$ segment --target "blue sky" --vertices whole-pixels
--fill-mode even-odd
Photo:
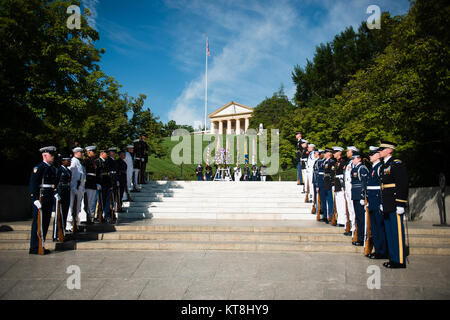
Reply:
[[[283,85],[289,98],[293,97],[296,89],[290,76],[296,64],[303,66],[307,58],[312,59],[316,45],[332,40],[334,36],[350,25],[356,29],[362,21],[366,21],[370,15],[365,11],[369,5],[378,5],[382,11],[389,11],[391,15],[406,14],[409,8],[408,0],[389,1],[361,0],[321,0],[313,1],[277,0],[273,1],[255,0],[222,1],[218,0],[134,0],[130,1],[108,0],[82,0],[82,5],[91,9],[92,15],[89,23],[100,32],[100,40],[95,44],[99,48],[106,48],[106,53],[102,56],[101,66],[106,74],[112,76],[123,86],[121,91],[135,97],[142,93],[147,95],[146,106],[165,123],[172,119],[181,124],[194,124],[198,121],[203,122],[204,115],[205,59],[205,39],[208,34],[211,55],[208,59],[208,114],[232,100],[255,108],[265,97],[269,97]]]

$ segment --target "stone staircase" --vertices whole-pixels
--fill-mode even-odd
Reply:
[[[312,252],[357,253],[362,254],[362,247],[351,246],[351,238],[343,235],[344,230],[340,227],[335,227],[314,221],[296,220],[285,221],[215,220],[151,219],[153,220],[123,220],[117,225],[95,225],[87,228],[87,232],[79,233],[76,241],[70,241],[63,244],[58,244],[50,241],[46,241],[46,248],[53,250],[65,250],[69,249],[84,250],[228,250],[251,251],[297,251]],[[450,255],[450,230],[425,226],[420,226],[410,223],[408,233],[411,250],[411,255]],[[29,246],[30,229],[31,221],[9,224],[15,231],[0,233],[0,250],[28,250]]]
[[[311,214],[311,204],[304,202],[305,194],[301,193],[301,188],[294,182],[243,182],[167,181],[155,181],[145,185],[140,192],[132,194],[133,202],[125,204],[126,213],[121,214],[119,218],[132,219],[144,219],[148,218],[161,219],[200,219],[253,220],[314,220],[315,216]]]
[[[117,225],[97,224],[88,226],[85,231],[77,234],[76,240],[68,241],[62,244],[46,241],[46,248],[53,250],[228,250],[253,251],[292,251],[350,253],[362,254],[364,248],[351,246],[351,237],[343,236],[344,228],[331,226],[315,221],[315,215],[311,214],[311,204],[304,204],[304,194],[300,193],[301,188],[294,182],[151,182],[143,187],[141,193],[131,193],[134,201],[126,204],[126,212],[120,214]],[[450,229],[409,222],[408,234],[411,255],[450,255]],[[0,223],[10,225],[14,231],[8,232],[0,232],[0,250],[28,250],[29,244],[31,220],[12,223]],[[52,233],[50,228],[47,240]]]

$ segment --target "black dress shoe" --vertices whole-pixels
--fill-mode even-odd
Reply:
[[[357,242],[352,242],[353,245],[358,246],[363,246],[363,242],[355,241]]]
[[[350,236],[353,234],[350,232],[345,232],[344,235],[346,236]]]
[[[341,224],[336,224],[336,226],[341,227],[345,227],[345,225]]]
[[[398,268],[406,268],[406,264],[404,263],[399,263],[391,261],[388,262],[383,264],[384,267],[389,268],[395,269]]]

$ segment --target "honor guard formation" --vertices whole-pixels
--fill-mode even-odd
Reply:
[[[116,223],[119,212],[123,212],[122,207],[123,201],[133,201],[129,192],[140,192],[138,188],[139,184],[146,184],[145,170],[148,159],[149,148],[146,142],[146,134],[141,134],[141,138],[126,147],[127,151],[118,152],[117,148],[99,149],[95,146],[89,146],[84,149],[77,145],[72,151],[74,156],[58,155],[56,147],[52,146],[45,147],[40,149],[43,161],[32,169],[30,181],[30,193],[32,205],[32,224],[29,254],[49,254],[49,250],[45,249],[45,241],[53,209],[55,213],[52,241],[64,242],[64,238],[77,232],[81,223],[87,225],[97,223]]]
[[[303,139],[301,133],[296,132],[297,148],[296,152],[297,166],[297,184],[301,186],[305,197],[305,202],[313,204],[311,213],[316,215],[316,220],[334,226],[345,227],[345,235],[351,237],[354,246],[364,246],[364,255],[371,259],[386,259],[384,266],[388,268],[406,268],[405,260],[409,253],[408,248],[405,244],[404,214],[408,195],[408,179],[405,167],[401,160],[394,160],[395,143],[382,141],[378,147],[372,146],[368,149],[370,161],[365,159],[356,146],[348,146],[346,150],[339,146],[316,150],[316,146]],[[139,192],[138,185],[146,183],[145,172],[148,156],[148,146],[146,142],[146,135],[142,134],[140,139],[135,140],[133,145],[128,145],[125,152],[114,147],[97,150],[97,146],[89,146],[84,149],[78,146],[72,149],[73,157],[62,156],[55,160],[57,150],[54,146],[40,148],[43,161],[33,168],[30,181],[30,190],[33,217],[30,246],[30,254],[46,254],[50,252],[45,249],[45,240],[53,209],[55,214],[52,240],[62,242],[67,233],[73,234],[77,232],[80,223],[90,224],[97,223],[116,223],[123,201],[131,201],[130,192]],[[245,165],[243,172],[239,166],[234,168],[234,181],[265,181],[266,167],[263,162],[260,167]],[[197,181],[210,181],[214,175],[211,166],[198,164],[195,170]],[[346,160],[342,155],[346,151]]]
[[[331,149],[316,150],[316,146],[303,139],[301,133],[296,132],[297,148],[296,152],[297,164],[297,184],[303,187],[302,191],[305,195],[305,202],[313,203],[312,214],[316,214],[316,220],[334,226],[345,227],[345,235],[351,237],[353,246],[364,246],[364,255],[371,259],[384,259],[389,260],[383,264],[387,268],[406,268],[405,258],[410,254],[405,243],[404,213],[408,195],[408,179],[405,166],[401,160],[392,158],[397,144],[383,140],[378,147],[370,145],[369,152],[370,161],[364,159],[359,149],[354,146],[348,146],[345,151],[343,147],[336,146]],[[341,156],[346,150],[346,160]]]

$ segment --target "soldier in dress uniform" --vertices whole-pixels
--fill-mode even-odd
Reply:
[[[319,166],[320,154],[318,150],[317,151],[313,151],[311,154],[314,159],[313,166],[313,172],[312,179],[314,191],[314,207],[316,208],[315,212],[312,212],[312,214],[318,214],[316,213],[322,214],[321,210],[320,212],[319,213],[319,208],[321,209],[319,203],[319,197],[318,186]]]
[[[266,177],[267,175],[266,170],[267,168],[264,162],[261,162],[260,171],[259,169],[260,175],[261,182],[262,181],[266,181]]]
[[[308,152],[308,156],[307,160],[306,165],[307,183],[310,185],[306,189],[309,189],[308,197],[308,201],[310,204],[313,200],[315,196],[316,190],[315,190],[313,182],[314,164],[316,162],[315,151],[315,145],[313,144],[308,144],[307,150]]]
[[[243,177],[243,181],[249,181],[250,177],[250,171],[248,165],[249,164],[245,164],[244,168]]]
[[[132,180],[133,184],[133,188],[130,192],[139,192],[141,191],[137,188],[140,182],[140,170],[142,162],[140,157],[138,157],[137,148],[139,149],[139,144],[137,143],[141,140],[137,139],[134,139],[133,144],[134,144],[132,158],[133,156],[133,176]]]
[[[258,181],[258,169],[256,165],[253,165],[252,168],[250,175],[250,180],[253,181]]]
[[[97,187],[99,191],[99,200],[101,203],[103,210],[103,216],[98,218],[103,223],[107,221],[105,220],[111,218],[110,202],[111,200],[112,182],[110,172],[115,168],[111,166],[111,161],[108,160],[108,155],[106,150],[99,150],[99,157],[96,161],[96,165],[97,173],[96,171],[97,183]]]
[[[197,181],[202,181],[203,179],[203,168],[201,164],[198,164],[195,170],[196,177]]]
[[[85,211],[87,224],[92,224],[95,215],[97,187],[96,168],[95,160],[96,156],[96,146],[89,146],[85,148],[88,156],[84,160],[84,165],[86,172],[85,197],[84,195],[82,206],[83,210]]]
[[[407,254],[405,246],[405,236],[403,220],[403,216],[407,202],[408,194],[408,178],[405,166],[401,160],[393,159],[393,153],[397,145],[394,143],[386,141],[382,141],[380,145],[380,157],[384,158],[380,170],[381,195],[382,203],[380,208],[384,215],[384,220],[389,256],[389,261],[382,264],[387,268],[406,268],[405,261]]]
[[[297,171],[297,185],[301,185],[303,183],[302,176],[301,159],[302,149],[303,151],[302,142],[302,136],[301,132],[296,132],[295,136],[297,140],[296,147],[296,151]]]
[[[122,212],[123,212],[122,205],[123,207],[123,196],[126,191],[127,179],[127,164],[125,161],[126,158],[125,151],[121,150],[119,153],[119,157],[117,160],[116,159],[118,172],[117,171],[119,186],[118,199],[119,203],[118,204],[119,210],[117,211]]]
[[[325,221],[324,219],[326,216],[326,197],[324,187],[324,168],[323,164],[324,160],[324,151],[326,150],[320,149],[319,150],[319,157],[317,161],[316,160],[317,173],[317,177],[316,175],[317,181],[317,187],[320,197],[320,206],[317,206],[321,208],[320,212],[323,216],[321,220],[319,221]]]
[[[357,241],[353,241],[352,244],[358,246],[364,245],[365,221],[365,206],[366,190],[369,171],[366,166],[362,165],[362,158],[359,152],[354,151],[352,156],[353,168],[351,172],[351,184],[352,182],[351,196],[353,203],[353,207],[355,211],[355,217],[357,228]]]
[[[134,143],[135,159],[139,161],[137,164],[139,165],[139,181],[137,181],[141,184],[145,184],[145,172],[146,166],[148,159],[148,152],[149,148],[147,143],[146,142],[147,135],[143,132],[140,136],[141,138]]]
[[[345,227],[347,220],[346,214],[346,210],[344,186],[344,174],[345,161],[342,156],[343,147],[335,146],[331,148],[334,150],[335,168],[334,191],[335,202],[336,206],[337,218],[337,222],[336,226]]]
[[[70,190],[71,180],[72,174],[69,168],[71,162],[71,158],[68,156],[63,156],[61,159],[61,165],[57,169],[57,185],[56,189],[60,199],[57,198],[58,205],[60,205],[61,211],[62,220],[59,226],[57,222],[56,216],[54,220],[53,235],[53,240],[56,241],[58,237],[59,231],[58,233],[60,227],[64,235],[65,225],[69,209],[70,203]],[[58,212],[56,207],[56,214]]]
[[[301,166],[302,176],[302,180],[301,185],[303,186],[302,191],[302,193],[306,193],[306,188],[305,186],[307,182],[307,177],[306,166],[308,158],[309,153],[308,148],[308,141],[304,139],[302,139],[301,142],[301,146],[302,148],[300,156]]]
[[[372,166],[369,171],[367,190],[368,210],[369,210],[371,233],[375,249],[375,253],[369,254],[368,257],[372,259],[387,259],[388,255],[383,213],[380,211],[381,199],[380,172],[381,163],[380,159],[379,148],[374,146],[370,146],[369,149]]]
[[[333,194],[335,174],[335,162],[332,158],[332,149],[325,149],[324,154],[324,158],[322,164],[324,174],[323,179],[323,191],[325,198],[323,210],[323,217],[322,221],[329,224],[332,219],[334,208],[334,203]]]
[[[127,188],[126,192],[122,196],[126,198],[126,201],[132,201],[131,197],[129,195],[130,190],[132,190],[133,167],[133,163],[134,161],[133,156],[134,150],[134,146],[130,144],[130,145],[127,146],[127,150],[125,154],[125,161],[127,165],[127,170],[126,174],[127,178],[127,183],[126,188]]]
[[[108,149],[108,156],[107,160],[110,170],[109,172],[112,184],[111,195],[111,201],[110,206],[112,207],[111,218],[110,223],[114,223],[116,221],[118,212],[120,208],[119,207],[120,205],[119,192],[118,165],[116,160],[117,152],[117,147],[112,147]]]
[[[204,177],[206,181],[211,181],[212,177],[212,168],[208,163],[205,168],[205,173]]]
[[[56,152],[56,148],[53,146],[49,146],[40,149],[43,161],[33,168],[30,179],[30,195],[32,207],[32,222],[29,254],[49,254],[51,250],[45,249],[45,240],[50,222],[55,196],[55,188],[57,181],[57,171],[53,164]]]
[[[68,216],[66,226],[66,231],[71,232],[75,232],[78,230],[73,230],[73,226],[72,224],[75,218],[76,225],[78,226],[80,221],[79,214],[81,210],[81,203],[84,196],[86,177],[86,172],[84,167],[82,163],[84,151],[81,147],[77,147],[72,150],[74,156],[71,161],[70,169],[72,173],[71,186],[71,196]]]
[[[352,185],[351,181],[352,179],[351,172],[353,168],[353,164],[352,159],[353,152],[359,152],[359,149],[354,146],[348,146],[346,155],[348,160],[344,168],[345,195],[345,198],[347,202],[347,207],[349,214],[349,219],[351,223],[351,227],[350,232],[343,233],[345,235],[353,237],[355,230],[356,226],[355,219],[355,213],[351,196]]]

